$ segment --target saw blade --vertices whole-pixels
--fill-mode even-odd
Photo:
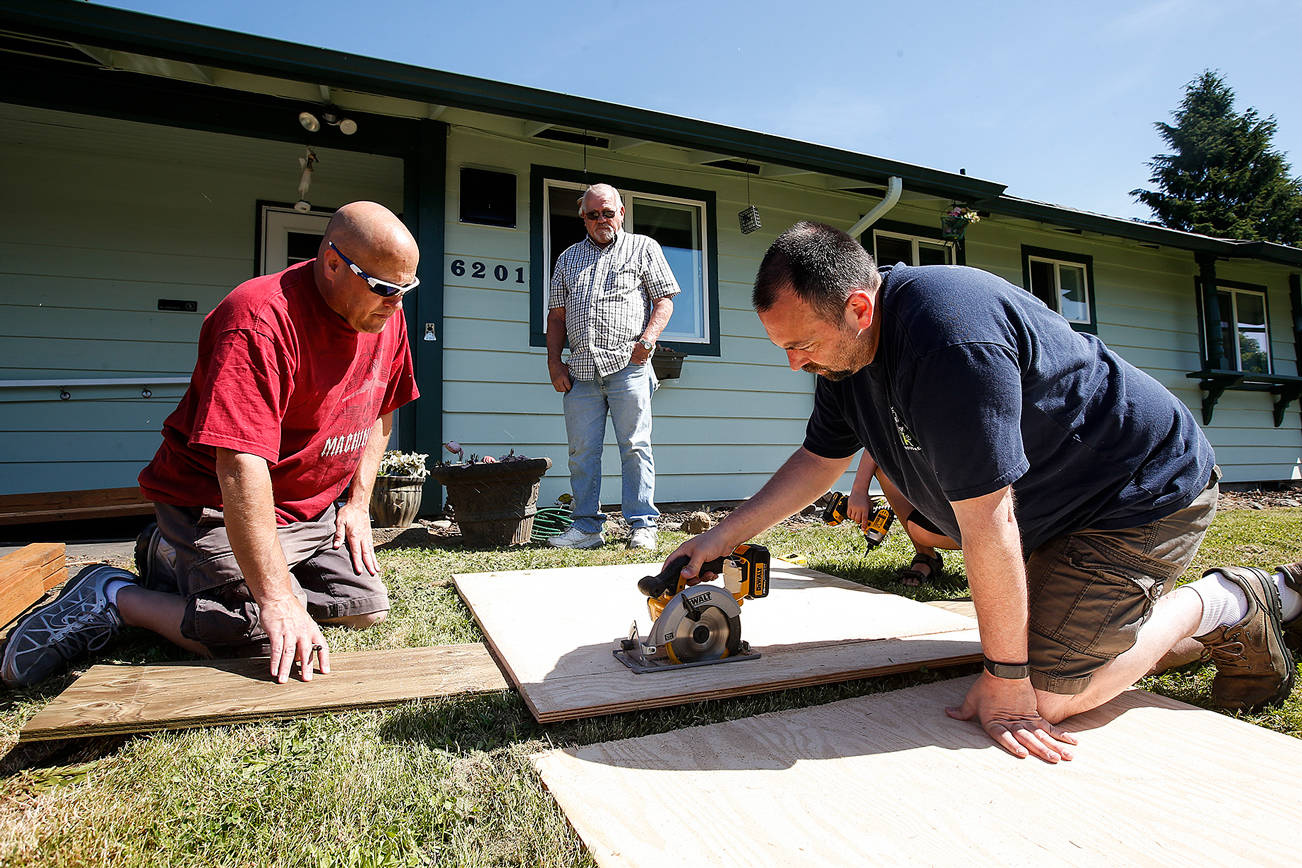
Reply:
[[[718,659],[737,653],[741,645],[740,629],[740,607],[732,597],[716,585],[689,589],[679,594],[668,604],[653,626],[650,638],[651,644],[667,649],[670,659],[676,662],[688,662]]]

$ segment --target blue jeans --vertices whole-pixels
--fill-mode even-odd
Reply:
[[[621,456],[622,478],[622,507],[624,518],[632,528],[653,527],[659,513],[654,503],[654,465],[651,442],[652,426],[651,397],[658,383],[649,363],[642,365],[630,365],[608,376],[588,381],[572,379],[572,389],[563,396],[563,402],[569,448],[569,465],[573,503],[574,526],[585,533],[601,532],[606,516],[600,509],[601,461],[607,412],[612,421]]]

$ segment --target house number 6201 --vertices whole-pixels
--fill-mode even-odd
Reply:
[[[450,266],[451,273],[457,277],[469,276],[472,280],[491,280],[501,283],[513,282],[521,284],[525,283],[525,268],[519,265],[513,269],[503,264],[492,264],[477,260],[466,260],[458,258],[451,261]]]

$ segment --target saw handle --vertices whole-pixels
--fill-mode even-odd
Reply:
[[[645,595],[653,599],[668,593],[676,593],[682,589],[681,572],[690,562],[690,556],[684,555],[670,561],[659,575],[642,577],[638,582],[638,589]],[[723,568],[724,558],[720,557],[702,564],[700,572],[721,572]]]

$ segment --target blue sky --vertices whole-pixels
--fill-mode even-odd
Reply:
[[[1297,91],[1296,40],[1302,29],[1302,4],[1294,0],[1148,0],[1144,2],[998,2],[805,0],[799,3],[656,0],[557,3],[508,0],[450,3],[433,0],[219,0],[112,0],[108,5],[254,34],[688,116],[967,174],[1005,183],[1010,194],[1125,217],[1150,216],[1127,193],[1148,184],[1147,160],[1164,149],[1152,122],[1166,119],[1203,68],[1218,69],[1237,93],[1239,111],[1251,106],[1278,121],[1276,145],[1302,175],[1302,105]]]

